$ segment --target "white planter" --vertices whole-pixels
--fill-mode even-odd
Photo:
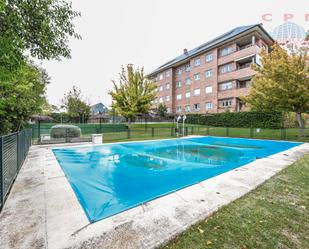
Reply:
[[[92,143],[95,144],[102,144],[103,142],[103,135],[101,134],[92,134]]]

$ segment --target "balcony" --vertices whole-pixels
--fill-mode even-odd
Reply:
[[[231,72],[219,75],[218,76],[218,82],[222,82],[237,79],[244,79],[251,78],[255,73],[255,72],[250,66],[248,67],[240,68],[240,69],[232,71]]]
[[[260,47],[256,45],[251,45],[250,43],[250,45],[243,47],[240,48],[234,52],[228,55],[221,57],[218,58],[218,65],[226,64],[227,63],[238,60],[245,57],[252,55],[258,54],[260,50]]]

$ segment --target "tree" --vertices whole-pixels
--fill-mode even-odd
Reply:
[[[134,118],[138,114],[147,114],[151,106],[151,101],[153,101],[155,97],[154,91],[156,87],[154,83],[150,81],[145,77],[143,68],[135,70],[130,63],[126,68],[122,67],[121,70],[119,82],[113,81],[114,89],[109,92],[113,100],[112,107],[118,113],[123,116],[127,118],[130,124],[132,118]]]
[[[252,109],[267,110],[275,110],[285,112],[292,112],[296,113],[297,121],[299,125],[301,138],[305,136],[304,131],[305,123],[302,117],[302,113],[309,113],[309,79],[308,48],[301,48],[288,52],[276,44],[272,47],[272,51],[268,54],[264,49],[261,53],[262,63],[262,67],[255,65],[253,66],[257,73],[253,78],[252,86],[247,97],[243,98],[247,102]]]
[[[3,73],[1,66],[0,67],[0,133],[2,134],[14,131],[18,131],[26,125],[31,115],[37,113],[41,113],[41,108],[45,101],[45,87],[49,82],[49,78],[47,74],[43,69],[36,66],[32,63],[24,64],[12,73]]]
[[[74,25],[72,21],[75,17],[80,16],[80,13],[72,10],[72,3],[64,0],[13,0],[5,1],[1,0],[0,9],[0,36],[2,41],[9,40],[12,48],[15,54],[23,55],[25,51],[29,52],[31,56],[40,59],[59,59],[62,57],[70,58],[70,50],[68,44],[68,37],[74,37],[79,39],[80,37],[74,30]]]
[[[82,123],[83,123],[89,119],[91,106],[90,108],[90,106],[83,98],[81,91],[75,86],[73,86],[73,89],[68,92],[68,93],[64,95],[64,97],[62,101],[65,108],[66,109],[71,121]]]
[[[25,126],[30,116],[34,114],[40,113],[45,102],[45,88],[50,79],[45,71],[41,68],[33,64],[30,59],[32,57],[40,59],[61,59],[61,57],[70,58],[70,50],[68,46],[69,37],[81,38],[74,30],[73,19],[81,14],[72,10],[72,4],[62,0],[0,0],[0,108],[0,132],[5,133],[20,130]]]
[[[167,114],[167,108],[165,104],[161,103],[160,103],[157,108],[156,112],[158,116],[164,118]]]

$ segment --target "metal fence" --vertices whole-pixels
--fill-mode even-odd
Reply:
[[[64,132],[69,136],[60,138],[51,138],[51,131],[54,124],[42,123],[39,127],[37,124],[33,125],[33,142],[43,144],[75,142],[91,142],[91,134],[103,134],[103,138],[104,142],[112,142],[149,139],[158,138],[174,138],[178,136],[197,135],[202,135],[232,137],[237,137],[261,139],[281,140],[298,141],[309,142],[309,129],[305,128],[305,137],[299,137],[299,128],[284,128],[278,129],[256,128],[214,127],[202,125],[186,124],[183,130],[183,124],[179,125],[179,130],[176,129],[176,124],[171,122],[172,123],[137,123],[129,125],[127,124],[74,124],[81,129],[81,137],[69,137],[70,132]]]
[[[18,173],[26,157],[28,152],[31,145],[32,132],[30,128],[22,131],[3,136],[0,137],[0,211],[3,206],[7,196]]]
[[[231,137],[260,139],[279,140],[294,141],[305,142],[309,142],[309,128],[305,129],[305,137],[300,137],[298,128],[267,129],[265,128],[245,128],[223,127],[212,127],[197,125],[187,125],[183,130],[182,126],[178,131],[175,127],[167,127],[161,126],[149,127],[149,124],[147,128],[139,127],[130,127],[127,131],[117,132],[108,132],[103,134],[103,138],[104,142],[113,142],[131,140],[139,140],[159,138],[172,138],[191,135],[213,136],[224,137]]]

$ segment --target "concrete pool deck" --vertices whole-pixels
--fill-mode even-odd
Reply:
[[[51,149],[57,145],[45,146],[32,146],[25,162],[17,178],[6,203],[0,215],[0,242],[1,248],[86,248],[154,248],[166,242],[174,236],[182,232],[193,224],[205,218],[223,206],[246,194],[301,157],[309,151],[309,144],[305,143],[274,155],[253,162],[191,186],[151,201],[113,216],[91,224],[88,220],[72,189],[56,159]]]

